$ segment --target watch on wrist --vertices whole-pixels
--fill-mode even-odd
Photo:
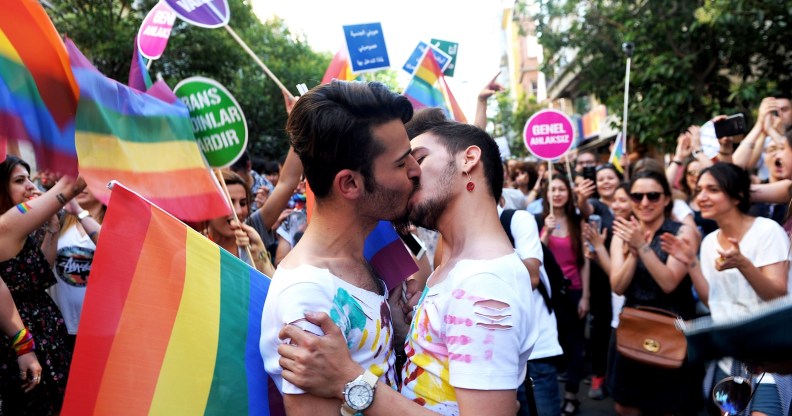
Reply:
[[[341,411],[342,416],[352,416],[367,409],[373,403],[375,390],[378,377],[367,369],[364,373],[345,385],[343,392],[344,400]]]
[[[77,214],[77,218],[81,221],[90,216],[90,215],[89,211],[85,210],[83,210]]]

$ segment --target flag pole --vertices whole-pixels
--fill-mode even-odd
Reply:
[[[290,92],[281,82],[270,70],[249,47],[236,33],[227,23],[224,27],[228,32],[235,40],[254,60],[262,69],[277,85],[284,93],[288,95],[290,99],[294,99],[294,97]]]
[[[241,227],[241,223],[239,220],[233,205],[233,203],[229,192],[224,178],[220,169],[215,168],[213,171],[219,182],[221,186],[228,203],[230,205],[233,217],[237,224]],[[249,263],[254,269],[256,268],[255,264],[249,244],[245,246],[246,253],[248,257]]]
[[[626,56],[625,86],[624,93],[623,119],[622,134],[622,138],[624,146],[624,154],[629,159],[627,134],[628,114],[629,92],[630,71],[631,63],[631,59],[633,55],[635,47],[633,42],[626,42],[622,44],[622,49]],[[629,178],[629,173],[627,173],[625,177]]]

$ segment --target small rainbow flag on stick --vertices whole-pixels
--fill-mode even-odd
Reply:
[[[200,221],[230,215],[230,210],[219,184],[206,166],[193,132],[188,110],[172,93],[164,82],[158,81],[146,92],[142,92],[105,77],[88,61],[71,41],[67,40],[66,45],[75,77],[78,82],[81,94],[76,120],[75,140],[81,174],[96,197],[106,204],[110,196],[106,184],[113,179],[122,182],[176,217],[188,221]]]
[[[91,285],[86,295],[62,415],[246,415],[268,415],[267,379],[259,349],[262,310],[269,284],[269,279],[181,222],[117,183],[113,189],[90,276]]]
[[[612,164],[620,173],[624,172],[623,166],[621,164],[622,157],[624,156],[624,141],[622,137],[621,133],[618,133],[614,143],[608,163]]]
[[[0,15],[0,152],[4,158],[6,140],[20,139],[30,142],[34,148],[39,168],[77,176],[77,156],[74,143],[75,120],[79,91],[69,66],[68,57],[61,40],[43,8],[35,0],[3,0]]]
[[[334,79],[341,80],[355,80],[357,77],[352,72],[351,66],[349,62],[348,53],[345,47],[335,54],[324,75],[321,84],[326,84]]]
[[[467,121],[449,88],[446,82],[443,74],[432,53],[427,53],[432,49],[427,47],[419,65],[416,69],[412,79],[404,90],[403,95],[407,97],[411,102],[416,110],[429,107],[440,107],[445,111],[448,117],[460,122],[466,123]]]

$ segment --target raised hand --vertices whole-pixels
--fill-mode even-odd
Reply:
[[[495,80],[500,76],[501,72],[499,71],[487,84],[480,92],[478,96],[478,100],[481,101],[486,102],[488,99],[490,97],[496,93],[505,90],[505,88]]]
[[[661,249],[682,263],[689,267],[696,258],[696,254],[687,238],[683,237],[678,237],[670,233],[665,233],[660,236],[661,242]]]
[[[575,188],[576,193],[579,201],[585,201],[591,197],[594,193],[596,189],[596,185],[592,180],[588,179],[583,179]]]

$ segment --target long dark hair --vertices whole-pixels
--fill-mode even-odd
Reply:
[[[0,214],[4,213],[15,205],[11,198],[10,189],[10,183],[13,170],[19,165],[23,166],[29,174],[31,170],[29,164],[15,156],[7,155],[6,159],[0,165]]]
[[[554,175],[552,179],[562,181],[566,188],[568,193],[568,199],[563,209],[568,222],[568,230],[571,242],[575,255],[578,267],[582,267],[585,260],[582,245],[582,228],[581,224],[582,218],[579,214],[575,206],[574,195],[569,179],[564,175]],[[543,207],[543,220],[552,212],[551,208],[549,195],[551,184],[547,185],[542,203]]]

